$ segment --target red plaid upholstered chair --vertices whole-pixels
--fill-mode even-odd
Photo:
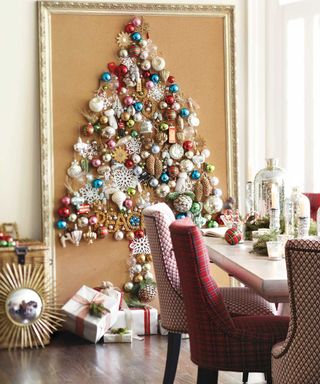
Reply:
[[[286,246],[286,259],[291,313],[289,331],[285,341],[274,346],[272,350],[272,375],[274,384],[320,384],[320,337],[320,241],[302,240],[290,240]]]
[[[172,210],[164,203],[158,203],[143,210],[145,226],[154,260],[154,265],[157,282],[160,306],[162,326],[169,331],[168,340],[167,360],[163,383],[168,384],[173,383],[175,376],[179,355],[181,339],[181,333],[188,333],[187,326],[186,315],[180,285],[180,280],[175,257],[173,250],[169,226],[175,219]],[[247,288],[220,288],[229,311],[235,316],[256,315],[272,315],[273,307],[268,302],[257,295],[251,290]],[[244,373],[244,382],[246,382],[248,377],[247,373]]]
[[[285,339],[287,334],[289,318],[280,316],[242,316],[232,317],[225,304],[221,291],[212,277],[209,268],[209,257],[199,229],[188,219],[182,219],[172,223],[170,227],[171,236],[178,267],[182,292],[187,316],[188,330],[190,337],[191,359],[198,367],[198,384],[213,384],[218,382],[218,371],[262,372],[266,374],[268,384],[272,383],[271,374],[271,349],[274,344]]]

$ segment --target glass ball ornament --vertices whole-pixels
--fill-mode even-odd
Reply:
[[[174,189],[176,186],[176,181],[175,180],[170,180],[168,183],[168,187],[169,185],[170,189]]]
[[[128,293],[132,291],[133,287],[134,286],[132,282],[127,282],[124,284],[124,288],[125,292],[126,292]]]
[[[143,280],[143,276],[140,274],[136,275],[134,278],[134,282],[137,283],[141,283]]]
[[[140,254],[136,255],[136,262],[140,264],[144,264],[146,259],[146,258],[145,254]]]
[[[198,202],[193,202],[190,210],[194,215],[198,215],[201,211],[202,209],[202,205]]]
[[[175,215],[176,219],[183,219],[187,217],[188,216],[184,213],[179,213]]]
[[[150,77],[150,79],[152,82],[157,84],[157,82],[158,84],[160,80],[160,76],[157,74],[152,74]]]
[[[168,182],[170,178],[168,174],[166,173],[162,173],[160,176],[160,179],[163,183],[167,183]]]
[[[146,151],[142,151],[141,154],[142,159],[146,159],[150,156],[150,152]]]
[[[172,109],[177,112],[178,111],[180,110],[181,106],[178,102],[174,102],[173,106],[172,104]]]
[[[120,49],[119,52],[119,57],[122,58],[126,58],[130,55],[129,54],[128,50],[124,49]]]
[[[185,159],[180,162],[180,171],[183,172],[187,172],[187,173],[192,171],[194,169],[194,165],[192,161],[188,159]]]
[[[71,213],[68,218],[69,221],[71,222],[75,222],[77,219],[77,215],[75,213]]]
[[[182,108],[180,111],[180,115],[183,119],[184,118],[189,116],[190,112],[187,108]]]
[[[99,226],[99,228],[97,230],[97,234],[98,238],[102,239],[106,237],[108,235],[108,231],[107,227],[103,226]]]
[[[145,263],[142,267],[142,270],[146,272],[151,270],[151,265],[149,263]]]
[[[103,185],[103,181],[100,179],[94,179],[92,182],[92,186],[95,188],[101,188]]]
[[[153,89],[155,85],[155,83],[154,83],[150,80],[151,81],[147,81],[146,84],[146,88],[149,90]]]
[[[130,231],[126,233],[126,239],[130,241],[134,240],[134,236],[135,238],[134,233],[133,231]]]
[[[106,82],[109,82],[111,79],[111,74],[109,72],[105,72],[101,75],[101,79]]]
[[[62,196],[61,203],[66,206],[67,206],[71,204],[71,198],[68,196],[64,196],[63,198]]]
[[[192,159],[194,155],[194,152],[192,151],[188,151],[186,152],[185,153],[185,157],[189,158],[187,159]]]
[[[151,152],[154,154],[158,154],[160,151],[160,146],[156,144],[153,144],[151,148]]]
[[[206,159],[207,158],[209,158],[211,153],[209,149],[206,148],[201,151],[201,155]]]
[[[143,170],[141,166],[135,166],[133,169],[133,174],[136,176],[140,176],[143,172]]]
[[[93,97],[89,102],[89,109],[94,112],[97,113],[102,111],[104,106],[104,104],[103,99],[102,99],[99,97]]]
[[[90,216],[89,219],[89,223],[90,225],[94,225],[97,224],[98,220],[96,216]]]
[[[219,226],[217,222],[214,220],[210,220],[207,224],[208,228],[217,228]]]
[[[58,215],[63,218],[67,218],[70,214],[71,213],[69,208],[65,206],[64,207],[60,207],[58,210]]]
[[[220,197],[222,196],[222,190],[219,188],[215,188],[213,192],[214,195]]]
[[[135,32],[131,34],[131,39],[136,42],[139,42],[141,39],[142,38],[140,33],[139,32]]]
[[[194,180],[199,180],[201,176],[201,174],[199,170],[193,170],[191,174],[191,178]]]
[[[56,224],[57,228],[60,229],[66,229],[67,227],[67,222],[64,220],[58,220]]]
[[[166,184],[162,184],[158,186],[156,190],[156,194],[160,197],[163,198],[168,195],[168,194],[170,191],[170,187]]]
[[[134,232],[135,238],[143,238],[144,236],[145,235],[143,230],[141,229],[139,229]]]
[[[127,190],[128,195],[130,196],[134,196],[136,193],[136,189],[132,187],[129,187]]]
[[[78,225],[80,228],[85,227],[89,224],[89,219],[85,216],[81,216],[83,217],[79,217],[77,221]]]
[[[134,273],[141,273],[142,271],[142,266],[139,264],[135,264],[137,265],[134,265],[133,269]]]
[[[203,215],[207,222],[211,220],[212,219],[212,215],[211,215],[207,213]]]
[[[151,178],[149,182],[149,185],[154,188],[158,186],[159,182],[156,178]]]
[[[124,232],[120,230],[116,230],[118,231],[115,231],[113,236],[116,241],[118,241],[123,240],[124,236]]]
[[[179,91],[179,86],[177,84],[173,84],[169,86],[169,90],[170,92],[175,93]]]
[[[99,158],[95,158],[91,160],[91,163],[93,167],[98,168],[101,164],[101,160]]]
[[[135,102],[133,105],[133,106],[135,110],[135,111],[140,112],[142,111],[143,107],[143,103],[141,102]]]
[[[145,59],[141,64],[140,67],[141,65],[142,70],[146,70],[145,71],[150,69],[151,67],[151,62],[149,60]]]
[[[153,280],[154,278],[153,274],[149,271],[147,271],[144,275],[145,280]]]
[[[223,202],[220,197],[214,196],[212,195],[208,197],[204,203],[204,208],[207,213],[212,214],[219,212],[220,212],[223,206]]]
[[[132,161],[136,164],[140,163],[141,160],[141,156],[137,154],[133,154],[131,158],[132,158]]]
[[[210,173],[214,172],[215,168],[216,167],[212,164],[208,163],[205,165],[205,170],[209,173]]]
[[[218,177],[214,176],[210,178],[210,181],[211,185],[215,187],[216,186],[219,184],[219,180]]]

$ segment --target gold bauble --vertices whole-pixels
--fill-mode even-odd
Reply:
[[[101,116],[100,119],[100,123],[103,124],[107,124],[108,122],[108,117],[106,116]]]
[[[152,262],[153,258],[151,254],[150,254],[146,256],[146,259],[148,262]]]
[[[138,254],[136,257],[136,259],[137,263],[142,264],[144,264],[146,259],[146,258],[145,254]]]
[[[134,239],[135,235],[134,236],[134,232],[130,231],[126,233],[126,236],[127,240],[131,240],[130,241]]]
[[[134,282],[137,283],[141,283],[143,280],[143,276],[140,274],[136,275],[134,278]]]
[[[124,121],[128,121],[130,118],[130,113],[126,112],[123,112],[121,115],[121,119]]]

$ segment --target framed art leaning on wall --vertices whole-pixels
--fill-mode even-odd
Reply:
[[[166,66],[179,84],[185,95],[191,95],[193,104],[200,107],[197,111],[201,124],[198,131],[211,152],[211,156],[224,198],[231,196],[238,200],[237,146],[235,88],[234,8],[230,6],[198,5],[62,2],[39,2],[39,10],[41,150],[43,242],[50,247],[52,266],[52,286],[57,285],[59,301],[65,301],[83,284],[94,286],[102,280],[111,280],[120,287],[128,278],[128,243],[108,238],[83,245],[62,247],[55,227],[56,213],[60,206],[60,198],[64,194],[66,173],[73,160],[73,148],[78,139],[80,129],[84,123],[82,112],[98,87],[97,81],[108,68],[108,64],[116,61],[119,54],[119,34],[134,16],[141,18],[151,39],[166,62]]]

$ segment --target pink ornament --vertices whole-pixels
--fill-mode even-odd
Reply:
[[[101,164],[101,160],[98,158],[93,158],[91,162],[92,166],[98,168]]]
[[[132,21],[132,24],[136,27],[140,26],[141,24],[141,19],[138,17],[134,17]]]
[[[124,204],[127,209],[131,209],[133,205],[133,201],[130,199],[126,199],[124,202]]]
[[[70,197],[68,196],[64,196],[63,198],[62,196],[61,203],[66,206],[70,205],[71,201]]]
[[[146,84],[146,88],[149,90],[153,88],[154,87],[154,83],[151,81],[147,81]]]
[[[89,219],[89,221],[90,225],[94,225],[97,224],[98,220],[96,216],[91,216]]]
[[[110,139],[107,143],[108,148],[110,149],[114,149],[116,147],[116,143],[115,141],[111,139],[111,141]]]
[[[133,98],[131,96],[127,96],[124,98],[124,102],[126,106],[129,106],[133,104]]]

